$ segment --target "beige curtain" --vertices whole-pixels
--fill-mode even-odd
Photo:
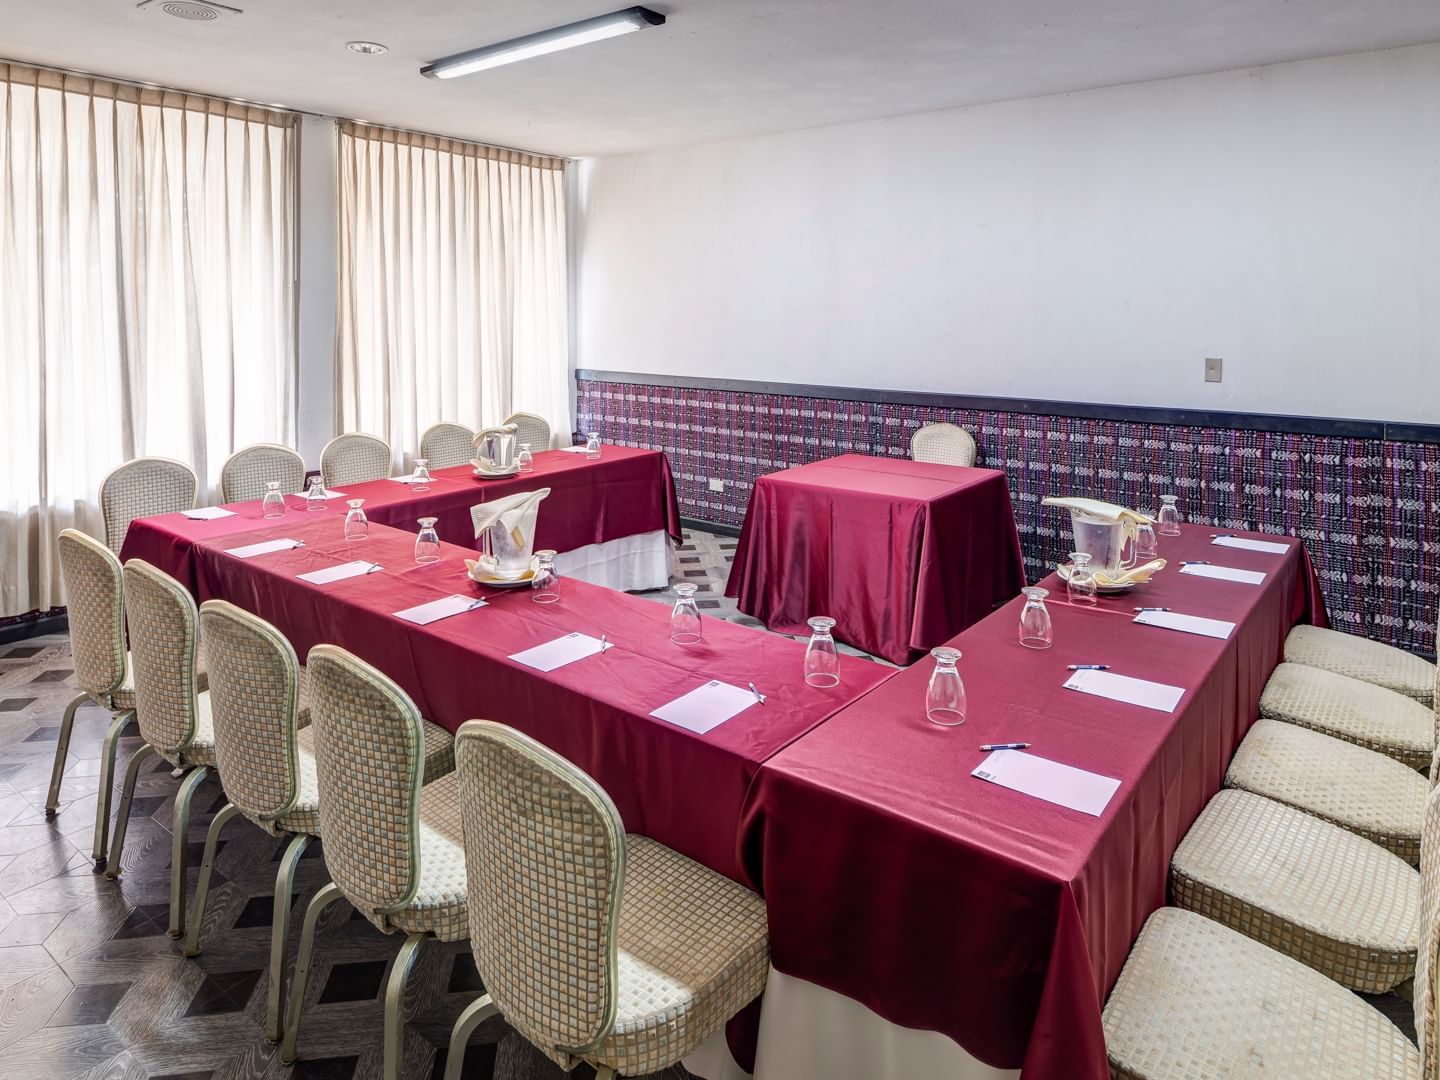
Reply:
[[[0,615],[63,604],[54,547],[59,530],[74,525],[99,535],[98,488],[107,471],[134,455],[160,455],[184,460],[211,486],[231,450],[254,441],[294,441],[296,410],[294,265],[296,136],[293,116],[216,100],[0,64],[0,449]]]
[[[339,321],[337,337],[337,419],[341,430],[370,432],[388,440],[400,462],[416,452],[424,428],[442,419],[486,426],[519,409],[544,416],[558,437],[570,432],[568,353],[568,288],[563,161],[354,123],[340,124]]]

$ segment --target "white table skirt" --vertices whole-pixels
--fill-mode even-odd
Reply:
[[[642,591],[668,587],[675,559],[673,547],[664,529],[628,536],[559,553],[556,560],[557,571],[563,577],[569,577],[621,591]]]
[[[1019,1077],[1019,1070],[996,1069],[979,1062],[944,1034],[901,1027],[885,1020],[857,1001],[804,980],[780,974],[771,967],[762,1005],[754,1080],[913,1080],[932,1077],[948,1080],[1012,1080]],[[750,1076],[733,1061],[722,1031],[684,1060],[687,1069],[706,1080],[747,1080]]]

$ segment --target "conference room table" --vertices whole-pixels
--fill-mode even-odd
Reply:
[[[746,868],[766,896],[774,974],[762,1017],[757,1075],[817,1080],[839,1061],[869,1077],[942,1074],[906,1067],[907,1046],[952,1079],[1002,1076],[1101,1080],[1108,1076],[1101,1008],[1146,917],[1165,903],[1169,860],[1187,829],[1220,786],[1233,753],[1257,715],[1261,690],[1283,654],[1284,637],[1298,621],[1325,622],[1323,603],[1309,558],[1299,541],[1278,537],[1283,555],[1217,546],[1206,527],[1186,526],[1180,536],[1159,538],[1168,566],[1153,581],[1087,607],[1068,605],[1059,576],[1047,578],[1055,644],[1041,652],[1018,644],[1020,597],[952,640],[969,699],[966,723],[949,729],[927,722],[924,697],[934,661],[916,663],[764,762],[747,798],[742,839]],[[1029,742],[1026,753],[1120,780],[1098,817],[974,777],[988,757],[981,744]],[[1183,689],[1172,713],[1063,688],[1072,664],[1110,664],[1112,672]],[[1225,640],[1136,623],[1135,606],[1155,606],[1235,624]],[[1182,574],[1183,559],[1265,573],[1259,585]],[[935,1031],[953,1040],[936,1060]]]
[[[807,620],[814,615],[834,617],[836,638],[893,663],[906,665],[992,611],[1025,585],[1021,550],[1006,477],[1002,471],[848,454],[761,476],[753,487],[727,590],[741,609],[782,634],[808,634]]]

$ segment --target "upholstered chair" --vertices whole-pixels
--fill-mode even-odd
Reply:
[[[101,483],[100,499],[107,544],[116,553],[120,552],[131,521],[138,518],[190,509],[195,506],[198,489],[198,481],[193,471],[183,463],[166,458],[147,457],[130,460],[109,473]]]
[[[458,795],[453,771],[426,786],[424,778],[423,721],[409,696],[383,673],[336,646],[319,645],[308,656],[315,753],[326,863],[334,881],[319,890],[307,907],[288,1006],[281,1061],[294,1062],[317,921],[328,905],[342,896],[382,932],[407,935],[390,970],[385,993],[383,1048],[383,1078],[399,1080],[403,1058],[405,987],[424,940],[461,941],[467,936],[465,866],[460,830]]]
[[[550,449],[551,439],[551,429],[549,423],[543,418],[535,414],[526,412],[515,412],[501,422],[506,425],[513,424],[517,426],[516,441],[517,450],[521,444],[529,444],[532,452],[537,453]]]
[[[977,454],[976,442],[971,434],[963,428],[947,423],[936,423],[923,426],[914,433],[911,440],[911,458],[917,461],[969,467],[974,465]]]
[[[444,468],[468,463],[474,456],[474,431],[461,424],[450,422],[440,422],[431,426],[421,436],[419,456],[427,461],[430,469]]]
[[[114,880],[121,872],[124,843],[140,765],[156,754],[183,773],[172,815],[171,897],[169,931],[174,938],[183,935],[186,910],[188,830],[192,798],[216,761],[209,693],[199,689],[197,677],[198,615],[193,597],[178,581],[140,559],[130,559],[123,568],[126,612],[129,626],[137,719],[144,742],[132,757],[127,770],[105,876]]]
[[[385,478],[391,474],[391,450],[388,444],[377,437],[361,433],[345,433],[331,440],[321,451],[320,470],[325,486],[331,488]]]
[[[1315,730],[1385,755],[1416,769],[1427,769],[1435,749],[1434,707],[1379,685],[1303,664],[1283,662],[1273,672],[1260,699],[1260,715]]]
[[[497,1013],[566,1071],[583,1060],[596,1068],[597,1080],[661,1071],[689,1054],[763,991],[769,955],[764,902],[753,892],[647,838],[626,834],[613,801],[589,776],[533,739],[501,724],[471,720],[457,735],[457,772],[466,856],[471,948],[487,994],[470,1005],[455,1024],[447,1060],[446,1080],[457,1080],[469,1038],[478,1024]]]
[[[98,868],[105,866],[117,746],[120,733],[135,717],[135,693],[124,628],[122,567],[112,550],[86,534],[67,528],[58,537],[58,551],[65,589],[73,663],[80,694],[67,705],[62,718],[45,810],[48,818],[58,812],[62,782],[76,709],[90,701],[111,713],[112,721],[104,739],[101,760],[92,856]]]
[[[231,455],[222,466],[220,477],[221,501],[225,504],[263,499],[269,482],[279,482],[281,493],[290,494],[301,492],[304,487],[306,470],[303,459],[296,451],[282,445],[263,443],[244,448]]]
[[[1222,790],[1212,799],[1183,838],[1172,859],[1170,873],[1172,903],[1222,923],[1304,963],[1350,989],[1364,993],[1386,993],[1413,976],[1418,942],[1421,876],[1405,860],[1354,833],[1279,802],[1240,790]]]
[[[1434,705],[1437,666],[1409,652],[1358,636],[1309,625],[1298,625],[1291,630],[1284,644],[1284,661],[1322,669],[1377,685],[1413,698],[1425,706]]]

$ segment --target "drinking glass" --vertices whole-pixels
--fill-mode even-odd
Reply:
[[[348,510],[344,524],[344,536],[347,541],[358,541],[368,539],[368,519],[363,510],[364,499],[351,499],[347,501]]]
[[[1138,523],[1136,529],[1134,543],[1135,562],[1139,564],[1152,560],[1158,556],[1158,542],[1154,526],[1148,523]]]
[[[596,432],[590,432],[587,437],[586,450],[586,456],[589,458],[596,458],[600,457],[601,451],[600,435]]]
[[[936,663],[927,687],[926,700],[927,719],[940,726],[960,726],[966,721],[966,692],[956,665],[962,654],[958,649],[941,646],[930,651]]]
[[[684,645],[698,644],[702,638],[701,616],[695,598],[697,587],[692,583],[679,583],[674,588],[677,599],[671,614],[671,641],[677,644]]]
[[[558,588],[558,574],[555,564],[557,552],[549,549],[534,552],[536,563],[531,583],[532,600],[537,603],[554,603],[560,599]]]
[[[1071,552],[1071,568],[1067,585],[1068,598],[1071,604],[1096,605],[1098,601],[1096,578],[1092,567],[1090,554],[1081,552]]]
[[[1052,620],[1044,602],[1049,590],[1039,587],[1028,587],[1021,590],[1026,599],[1020,615],[1019,628],[1019,643],[1024,647],[1040,650],[1051,648],[1053,642],[1053,631]]]
[[[528,473],[533,472],[533,456],[530,443],[522,443],[517,458],[518,471],[521,473]]]
[[[430,491],[431,476],[428,467],[428,459],[418,458],[415,462],[415,466],[412,475],[413,479],[412,490],[417,493]]]
[[[263,516],[268,519],[274,519],[282,517],[285,512],[285,501],[278,481],[271,481],[266,483],[266,491],[262,501]]]
[[[436,562],[441,558],[440,541],[435,527],[437,522],[437,517],[423,517],[417,520],[420,527],[415,544],[415,560],[417,564],[424,564]]]
[[[807,684],[818,687],[833,687],[840,682],[838,651],[831,632],[837,620],[829,617],[819,616],[807,620],[812,632],[804,657],[804,677]]]
[[[1181,518],[1177,503],[1177,496],[1171,495],[1161,495],[1161,506],[1158,517],[1158,533],[1162,535],[1173,536],[1181,534]]]
[[[314,476],[309,479],[306,494],[306,511],[322,511],[326,509],[326,491],[322,477]]]

